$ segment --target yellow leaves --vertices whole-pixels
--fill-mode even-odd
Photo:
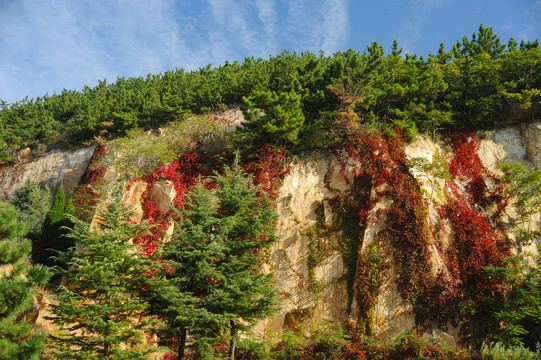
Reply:
[[[525,110],[531,108],[534,102],[537,103],[541,103],[541,90],[534,88],[532,89],[523,89],[520,93],[514,92],[508,92],[503,89],[500,93],[509,100],[512,100],[519,104],[520,108]]]

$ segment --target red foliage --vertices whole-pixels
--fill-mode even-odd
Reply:
[[[139,179],[132,179],[132,181],[141,180],[148,184],[146,197],[145,195],[142,202],[143,212],[143,220],[147,220],[150,225],[154,225],[151,229],[151,233],[135,239],[135,243],[142,245],[144,250],[149,257],[156,251],[158,243],[162,240],[170,224],[172,213],[165,214],[157,208],[152,200],[148,196],[148,191],[159,181],[170,181],[176,192],[175,200],[173,198],[173,204],[177,209],[181,209],[185,203],[185,196],[190,189],[197,183],[199,177],[204,176],[209,174],[201,169],[199,165],[202,158],[202,154],[191,152],[185,154],[178,159],[169,164],[163,164],[157,170],[150,174],[144,175]]]
[[[92,186],[88,185],[82,185],[75,190],[71,197],[75,214],[74,214],[77,218],[82,219],[87,219],[94,214],[93,212],[100,199],[100,195]]]
[[[284,153],[284,149],[277,150],[270,147],[268,145],[264,145],[259,153],[255,154],[252,158],[247,158],[241,167],[249,174],[253,175],[255,184],[261,186],[261,190],[269,194],[274,197],[277,197],[277,191],[285,175],[289,174],[289,170],[285,166],[286,155]]]
[[[159,181],[170,181],[176,192],[173,204],[175,208],[182,209],[185,205],[185,196],[201,178],[209,179],[211,175],[221,167],[219,159],[229,158],[224,151],[218,151],[217,156],[209,155],[205,156],[198,152],[188,152],[169,164],[161,165],[157,170],[138,179],[132,179],[132,181],[141,180],[148,184],[147,192],[143,200],[143,220],[147,220],[150,225],[157,225],[151,229],[151,235],[142,236],[134,241],[142,245],[146,254],[151,255],[157,249],[157,245],[163,237],[170,224],[173,213],[169,212],[165,214],[157,208],[154,203],[148,196],[149,190]],[[243,165],[245,171],[254,175],[254,183],[261,186],[261,190],[276,196],[275,192],[281,181],[288,172],[284,165],[285,155],[268,147],[264,147],[262,151],[253,157],[252,161]],[[216,183],[210,181],[205,183],[206,188],[216,188]]]
[[[449,138],[453,152],[453,156],[450,162],[449,170],[453,179],[459,179],[467,182],[466,190],[470,197],[470,202],[481,207],[486,210],[494,203],[496,206],[496,211],[493,217],[495,219],[505,208],[507,204],[507,199],[503,196],[504,192],[504,184],[498,177],[484,166],[477,152],[479,146],[477,137],[472,133],[459,132]],[[489,192],[489,185],[487,181],[491,183],[493,190]]]
[[[75,212],[75,216],[81,219],[87,219],[92,216],[96,205],[97,205],[101,196],[94,187],[93,185],[102,180],[106,172],[105,166],[97,166],[107,150],[104,144],[96,147],[87,167],[81,179],[80,184],[81,184],[72,194],[71,199],[73,202]]]
[[[457,318],[459,303],[468,303],[477,307],[496,290],[501,287],[494,278],[489,278],[483,269],[488,265],[503,266],[505,258],[511,254],[505,232],[498,221],[498,217],[507,205],[508,199],[504,197],[504,184],[482,164],[478,154],[478,141],[474,134],[460,133],[450,138],[450,143],[453,150],[450,167],[452,177],[466,183],[466,196],[461,192],[460,187],[455,181],[446,181],[446,194],[447,202],[439,210],[440,217],[447,220],[452,230],[453,240],[445,251],[447,273],[441,273],[432,290],[427,296],[427,300],[432,302],[434,308],[447,309],[447,316]],[[451,314],[448,309],[457,309]]]
[[[471,297],[477,300],[482,300],[487,294],[487,288],[492,285],[482,268],[490,265],[502,266],[504,258],[510,255],[509,248],[505,243],[501,232],[494,230],[486,214],[473,210],[461,195],[455,192],[449,202],[440,209],[440,215],[449,221],[453,230],[454,239],[447,251],[447,267],[451,275]]]
[[[431,285],[427,275],[430,274],[430,240],[426,227],[426,221],[427,211],[418,182],[412,177],[407,166],[407,159],[404,149],[404,140],[400,133],[396,136],[392,137],[379,132],[370,133],[364,132],[351,137],[347,140],[346,145],[348,155],[357,161],[353,172],[355,177],[366,177],[370,179],[377,196],[372,204],[359,209],[359,225],[364,226],[367,220],[369,211],[379,199],[386,196],[392,199],[393,203],[390,209],[385,210],[386,222],[386,227],[380,234],[379,241],[388,241],[394,249],[393,256],[399,270],[398,284],[403,296],[414,301],[418,295],[427,289]],[[345,174],[345,161],[341,173]]]
[[[87,167],[87,168],[81,179],[81,184],[90,185],[95,183],[103,178],[105,174],[106,170],[104,166],[97,166],[97,165],[105,153],[106,149],[105,145],[101,145],[96,147]]]

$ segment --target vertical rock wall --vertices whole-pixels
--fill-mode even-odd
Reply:
[[[284,331],[300,331],[309,336],[326,321],[344,324],[356,317],[356,301],[348,293],[348,273],[346,256],[341,245],[341,231],[336,231],[322,238],[313,230],[319,227],[332,227],[335,217],[328,200],[339,194],[348,194],[350,187],[343,174],[351,177],[353,167],[352,160],[346,160],[346,167],[341,171],[344,157],[340,153],[317,152],[290,160],[290,174],[285,178],[277,200],[279,242],[269,251],[267,270],[274,273],[279,292],[280,309],[274,316],[259,323],[254,330],[263,339]],[[68,193],[76,185],[93,152],[93,148],[85,148],[69,153],[54,153],[16,168],[5,168],[0,171],[0,191],[8,196],[28,179],[47,184],[56,190],[62,182]],[[477,134],[480,140],[479,154],[485,166],[497,173],[497,164],[504,162],[523,162],[533,169],[541,169],[541,123],[503,129],[489,131]],[[397,269],[391,266],[377,297],[373,321],[374,336],[380,341],[392,341],[397,335],[414,327],[415,321],[412,304],[401,298],[397,283]],[[429,210],[429,221],[435,221],[438,215],[436,208],[444,184],[443,180],[431,179],[421,172],[412,169],[413,174],[424,188],[427,202],[432,198]],[[447,144],[436,144],[420,135],[415,142],[407,146],[405,152],[410,159],[420,157],[430,161],[437,155],[445,154]],[[155,184],[150,196],[158,208],[168,209],[175,195],[170,183]],[[365,251],[367,246],[384,226],[384,219],[368,223],[357,253]],[[128,197],[136,206],[138,220],[142,215],[140,204],[142,193],[148,190],[146,184],[136,183],[131,188]],[[450,328],[446,334],[436,329],[430,334],[454,345],[458,339],[457,332]],[[444,262],[437,249],[432,247],[432,263],[435,271],[444,267]],[[392,206],[392,199],[383,198],[372,211]],[[317,242],[318,261],[314,263],[309,263]],[[540,220],[536,217],[534,225],[539,226]]]
[[[290,173],[284,180],[278,201],[278,209],[280,216],[278,227],[279,243],[274,246],[269,257],[269,269],[274,272],[280,295],[280,311],[273,317],[260,323],[256,328],[256,332],[263,336],[290,330],[301,331],[308,335],[322,325],[323,320],[345,324],[355,315],[355,299],[348,312],[348,300],[345,258],[338,245],[340,233],[335,234],[335,238],[325,239],[328,243],[321,262],[316,266],[312,273],[318,285],[317,292],[311,286],[310,271],[308,263],[311,239],[307,231],[323,221],[330,226],[334,215],[326,200],[342,192],[347,192],[349,187],[340,171],[342,163],[338,155],[318,153],[293,160],[290,166]],[[541,165],[541,123],[478,133],[480,144],[478,152],[484,165],[497,174],[497,165],[503,162],[523,162],[533,169],[539,169]],[[374,336],[380,341],[391,341],[401,333],[415,327],[415,320],[412,304],[402,299],[396,282],[397,270],[391,266],[389,274],[381,288],[374,311]],[[434,156],[445,154],[446,144],[435,144],[429,139],[419,136],[416,141],[406,147],[406,154],[410,159],[420,157],[432,162]],[[429,212],[429,221],[434,221],[438,215],[435,206],[438,201],[438,191],[444,188],[444,180],[430,179],[422,173],[414,170],[413,174],[424,188],[427,199],[433,197]],[[458,330],[450,328],[447,334],[435,329],[432,334],[453,345],[458,341]],[[372,223],[367,226],[362,244],[367,244],[373,239],[384,224]],[[444,262],[434,245],[432,251],[432,262],[435,269],[442,268]],[[383,198],[378,207],[393,206]],[[367,246],[361,245],[360,251],[364,251]]]
[[[11,166],[5,167],[0,169],[0,197],[5,198],[11,198],[16,190],[28,181],[34,182],[44,186],[49,186],[53,197],[63,183],[65,193],[70,194],[79,183],[82,176],[94,151],[95,146],[91,146],[73,150],[65,151],[53,151],[45,155],[28,162],[15,164]]]

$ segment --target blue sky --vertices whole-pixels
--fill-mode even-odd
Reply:
[[[388,50],[394,38],[406,52],[421,54],[436,53],[440,42],[444,42],[447,50],[466,33],[469,37],[482,24],[492,27],[505,43],[512,36],[519,41],[541,39],[541,0],[257,0],[0,0],[0,98],[10,103],[28,96],[32,98],[46,94],[60,93],[63,88],[81,90],[84,85],[95,86],[99,79],[114,82],[118,76],[135,77],[160,73],[177,68],[192,70],[211,64],[215,65],[252,56],[266,58],[286,50],[318,52],[322,50],[327,54],[351,48],[361,52],[375,39]]]

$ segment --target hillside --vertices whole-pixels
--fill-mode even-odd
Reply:
[[[26,228],[25,252],[33,262],[56,267],[47,289],[44,267],[29,267],[29,277],[16,275],[7,243],[23,233],[0,228],[0,283],[20,279],[33,298],[35,312],[26,295],[25,306],[0,319],[5,324],[35,324],[22,338],[0,332],[0,351],[18,351],[18,344],[50,335],[44,342],[57,346],[42,353],[42,358],[103,356],[107,358],[212,358],[226,354],[241,359],[306,359],[423,358],[458,359],[495,358],[505,351],[533,357],[541,337],[539,241],[541,222],[541,54],[538,42],[502,45],[490,28],[480,27],[478,36],[458,42],[452,50],[424,59],[401,53],[396,44],[389,55],[375,42],[362,55],[349,50],[329,57],[283,53],[268,60],[253,59],[190,73],[180,71],[138,79],[120,79],[114,84],[12,104],[0,110],[2,155],[0,190],[7,203],[0,214]]]

